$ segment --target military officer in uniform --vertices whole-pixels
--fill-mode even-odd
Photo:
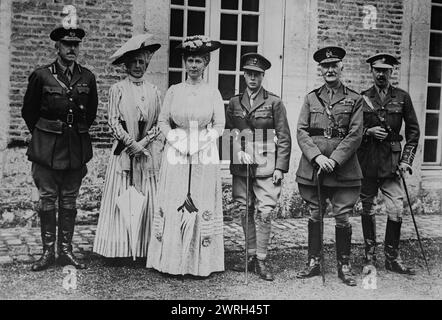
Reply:
[[[92,157],[92,149],[91,140],[88,131],[96,116],[98,100],[95,76],[92,72],[76,63],[80,43],[85,35],[84,30],[79,28],[71,29],[65,29],[61,27],[51,31],[50,38],[55,42],[55,46],[58,52],[58,57],[53,63],[37,69],[30,75],[22,109],[22,115],[32,136],[27,153],[28,158],[32,163],[32,175],[39,192],[39,199],[38,213],[40,217],[43,248],[43,253],[40,259],[32,265],[32,270],[37,271],[45,269],[55,263],[56,219],[56,202],[58,198],[58,262],[63,265],[72,265],[80,269],[85,268],[84,264],[78,261],[72,252],[72,240],[76,215],[76,199],[79,193],[81,182],[87,171],[86,164]]]
[[[375,213],[373,209],[374,201],[379,189],[384,196],[388,217],[385,236],[385,266],[387,270],[404,274],[415,274],[414,270],[404,265],[401,261],[399,253],[399,245],[403,206],[403,194],[398,169],[402,174],[411,173],[411,168],[418,144],[420,133],[419,126],[414,108],[409,94],[403,90],[391,85],[389,81],[393,71],[394,66],[399,64],[398,60],[390,54],[379,53],[366,60],[370,64],[374,83],[372,87],[362,93],[364,126],[362,143],[358,151],[358,155],[364,177],[360,195],[363,208],[362,217],[362,223],[365,246],[365,259],[368,264],[374,264],[376,259],[375,253],[376,243],[376,232]],[[405,125],[405,145],[402,153],[401,142],[403,138],[400,134],[403,121]]]
[[[297,138],[302,154],[296,176],[301,196],[309,206],[311,216],[308,221],[308,262],[305,270],[298,274],[299,279],[320,275],[320,252],[321,248],[320,231],[321,216],[319,210],[319,202],[317,184],[321,184],[322,205],[325,209],[325,198],[329,199],[332,205],[332,209],[336,222],[335,231],[338,268],[338,276],[346,284],[352,286],[357,285],[351,273],[350,260],[352,228],[348,217],[359,197],[362,175],[356,154],[362,138],[362,113],[361,98],[359,94],[345,86],[340,80],[343,67],[342,60],[346,54],[345,50],[339,47],[326,47],[317,51],[312,58],[319,63],[320,71],[324,79],[325,84],[309,93],[306,97],[300,113],[297,128]],[[320,179],[318,183],[318,170]]]
[[[291,149],[291,137],[284,104],[279,97],[265,89],[262,85],[265,71],[271,67],[271,63],[263,56],[255,53],[251,53],[241,56],[241,66],[244,71],[244,76],[247,87],[244,92],[231,98],[226,111],[226,129],[235,132],[233,140],[233,153],[231,166],[233,197],[240,211],[244,232],[248,232],[248,252],[249,256],[248,267],[252,272],[256,272],[261,278],[270,281],[274,280],[267,256],[271,227],[271,215],[277,204],[281,190],[281,183],[284,173],[288,172]],[[246,164],[250,164],[249,177],[249,203],[246,205],[246,196],[247,168]],[[248,226],[245,225],[245,216],[248,212]],[[244,268],[234,267],[239,271]]]

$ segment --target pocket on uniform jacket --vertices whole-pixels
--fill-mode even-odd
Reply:
[[[262,110],[258,110],[260,111],[255,111],[254,114],[255,119],[260,118],[265,118],[269,119],[273,118],[273,114],[272,111]]]
[[[87,133],[89,132],[89,128],[86,124],[82,123],[79,123],[78,126],[78,131],[80,134]]]
[[[399,163],[401,155],[402,148],[400,142],[398,141],[392,141],[394,142],[390,142],[391,150],[391,172],[395,172]]]
[[[390,103],[387,107],[387,122],[391,125],[395,123],[401,122],[402,118],[403,109],[402,105],[400,105],[396,103]]]
[[[233,116],[235,117],[244,118],[245,116],[244,112],[241,110],[234,110],[233,112]]]
[[[92,144],[91,139],[89,133],[89,128],[86,124],[82,123],[78,123],[78,131],[80,138],[81,143],[82,159],[83,163],[87,163],[92,157],[93,153],[92,148]]]
[[[38,163],[45,166],[49,167],[53,167],[53,157],[55,145],[58,137],[60,137],[63,133],[63,124],[61,121],[49,120],[41,118],[37,122],[34,130],[33,131],[31,140],[28,151],[28,155],[30,160]]]
[[[37,122],[35,126],[38,129],[45,132],[62,135],[63,131],[63,124],[61,121],[57,120],[49,120],[42,118],[40,118]]]
[[[43,86],[43,100],[49,105],[58,105],[63,103],[61,99],[64,99],[63,93],[63,89],[61,87],[49,86]]]
[[[310,108],[310,128],[321,128],[325,125],[323,125],[324,109],[322,106],[311,105]]]
[[[61,87],[47,86],[43,86],[43,94],[47,93],[50,94],[57,94],[62,95],[63,93],[63,89]]]
[[[394,104],[390,104],[387,108],[387,113],[390,114],[402,114],[403,111],[401,110],[403,109],[402,105]]]
[[[87,87],[79,87],[77,88],[78,92],[78,93],[83,94],[88,94],[90,91],[91,90]]]
[[[401,152],[402,150],[402,149],[401,145],[399,141],[393,141],[389,144],[391,144],[391,151],[394,152]]]
[[[339,127],[344,127],[348,126],[351,115],[353,110],[353,106],[351,105],[335,105],[332,112],[334,113],[335,118],[336,122]]]

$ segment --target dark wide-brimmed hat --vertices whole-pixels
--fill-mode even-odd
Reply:
[[[335,46],[330,46],[319,49],[315,52],[313,56],[313,59],[320,64],[322,64],[336,62],[342,61],[346,54],[346,52],[343,48]]]
[[[264,72],[271,67],[271,62],[263,56],[257,53],[246,53],[248,54],[244,54],[241,58],[241,68],[245,70],[251,70],[255,71]]]
[[[378,53],[368,58],[366,61],[368,63],[372,66],[370,67],[388,69],[393,69],[395,65],[399,65],[400,63],[397,58],[389,54],[385,53]]]
[[[147,34],[142,34],[134,36],[130,39],[110,57],[113,65],[117,65],[123,63],[128,56],[134,54],[147,51],[153,53],[157,51],[162,45],[158,43],[152,43],[148,41],[152,39],[153,35],[146,33]]]
[[[50,38],[54,41],[62,41],[77,42],[81,42],[84,36],[85,36],[85,32],[83,29],[79,28],[73,28],[67,29],[63,27],[59,27],[55,29],[50,33]]]
[[[218,41],[211,40],[206,36],[198,35],[190,36],[185,38],[182,44],[178,45],[175,49],[180,53],[190,55],[190,54],[201,55],[209,53],[220,48],[222,44]]]

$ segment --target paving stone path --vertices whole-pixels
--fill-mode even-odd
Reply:
[[[39,228],[12,228],[10,229],[0,229],[0,264],[7,264],[15,262],[33,262],[41,253],[41,241]],[[272,222],[271,250],[291,248],[301,248],[307,246],[307,218],[293,219],[277,220]],[[96,225],[80,225],[76,227],[73,242],[74,251],[80,259],[84,254],[92,251],[93,243],[96,229]],[[416,220],[421,238],[425,239],[442,237],[442,215],[428,215],[426,216],[417,216]],[[229,221],[224,224],[225,251],[229,252],[243,250],[244,240],[242,228],[238,221]],[[411,216],[405,216],[403,220],[401,240],[413,239],[417,239]],[[363,243],[362,229],[359,216],[350,218],[353,228],[352,243],[359,244]],[[334,243],[334,219],[328,218],[324,220],[324,240],[326,244]],[[378,242],[382,242],[384,238],[385,227],[387,216],[377,216],[377,238]]]

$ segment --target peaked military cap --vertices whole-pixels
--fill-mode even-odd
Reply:
[[[389,54],[383,53],[379,53],[369,57],[365,62],[370,63],[371,67],[389,69],[394,68],[395,65],[399,65],[400,64],[398,60],[393,56]]]
[[[59,27],[55,29],[50,33],[50,38],[54,41],[66,41],[77,42],[81,42],[84,36],[85,36],[85,32],[84,30],[80,28],[76,28],[66,29],[63,27]]]
[[[252,70],[256,71],[263,72],[271,67],[271,62],[261,55],[257,53],[246,53],[248,54],[244,54],[241,58],[241,68],[247,70]]]
[[[315,52],[313,56],[313,59],[320,64],[336,62],[342,61],[346,54],[346,52],[343,48],[335,46],[329,46],[320,49]]]
[[[207,36],[199,35],[195,35],[193,36],[189,36],[185,38],[183,42],[175,48],[179,53],[184,54],[190,54],[201,55],[209,53],[220,48],[222,44],[218,41],[210,40]]]

